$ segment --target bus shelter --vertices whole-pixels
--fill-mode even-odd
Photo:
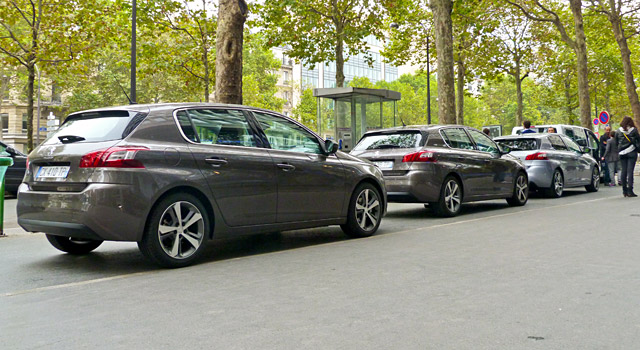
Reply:
[[[347,152],[351,150],[364,134],[368,131],[396,126],[397,110],[397,102],[402,98],[399,92],[383,89],[374,89],[346,87],[344,88],[318,88],[313,90],[313,94],[318,100],[317,114],[318,132],[323,138],[335,140],[343,151]]]

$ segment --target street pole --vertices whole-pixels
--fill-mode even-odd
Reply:
[[[132,26],[131,49],[131,72],[130,103],[132,104],[136,104],[136,52],[136,0],[132,0]]]
[[[38,70],[37,65],[35,67],[38,71],[38,86],[37,113],[37,124],[36,141],[36,145],[37,147],[40,143],[40,127],[41,105],[41,72],[39,68]]]
[[[427,33],[427,103],[428,123],[426,124],[431,124],[431,111],[430,90],[430,44],[429,33]]]

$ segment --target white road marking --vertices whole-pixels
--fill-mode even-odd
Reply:
[[[621,197],[617,195],[608,197],[569,203],[532,209],[516,211],[507,213],[492,215],[484,217],[441,224],[413,228],[401,231],[390,232],[387,234],[402,234],[420,230],[437,228],[474,222],[508,216],[517,215],[521,215],[525,213],[570,206],[606,200]],[[36,288],[6,293],[1,296],[8,297],[47,291],[86,285],[144,275],[160,272],[164,270],[152,270],[108,277],[88,280]],[[229,259],[234,260],[244,259],[262,255],[269,255],[286,253],[292,250],[285,250]],[[350,241],[338,241],[318,245],[314,245],[292,249],[294,250],[339,244]],[[367,239],[372,239],[386,237],[386,235],[375,235]]]

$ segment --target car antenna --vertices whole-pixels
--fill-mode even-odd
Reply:
[[[405,127],[407,126],[403,120],[401,116],[399,116],[400,119],[402,123],[402,126]]]
[[[124,93],[126,97],[129,102],[129,104],[132,104],[132,102],[130,98],[126,92],[126,91],[119,82],[116,77],[112,75],[112,77],[121,89],[123,93]]]

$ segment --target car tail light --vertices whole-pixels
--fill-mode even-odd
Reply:
[[[422,151],[408,154],[403,157],[402,162],[436,162],[436,153],[432,151],[426,150]]]
[[[543,152],[535,152],[537,153],[530,154],[525,157],[525,160],[547,160],[547,153]]]
[[[132,146],[134,147],[113,147],[106,149],[95,151],[82,156],[79,167],[84,168],[110,167],[119,168],[145,168],[141,161],[134,159],[137,152],[149,150],[147,147]]]

